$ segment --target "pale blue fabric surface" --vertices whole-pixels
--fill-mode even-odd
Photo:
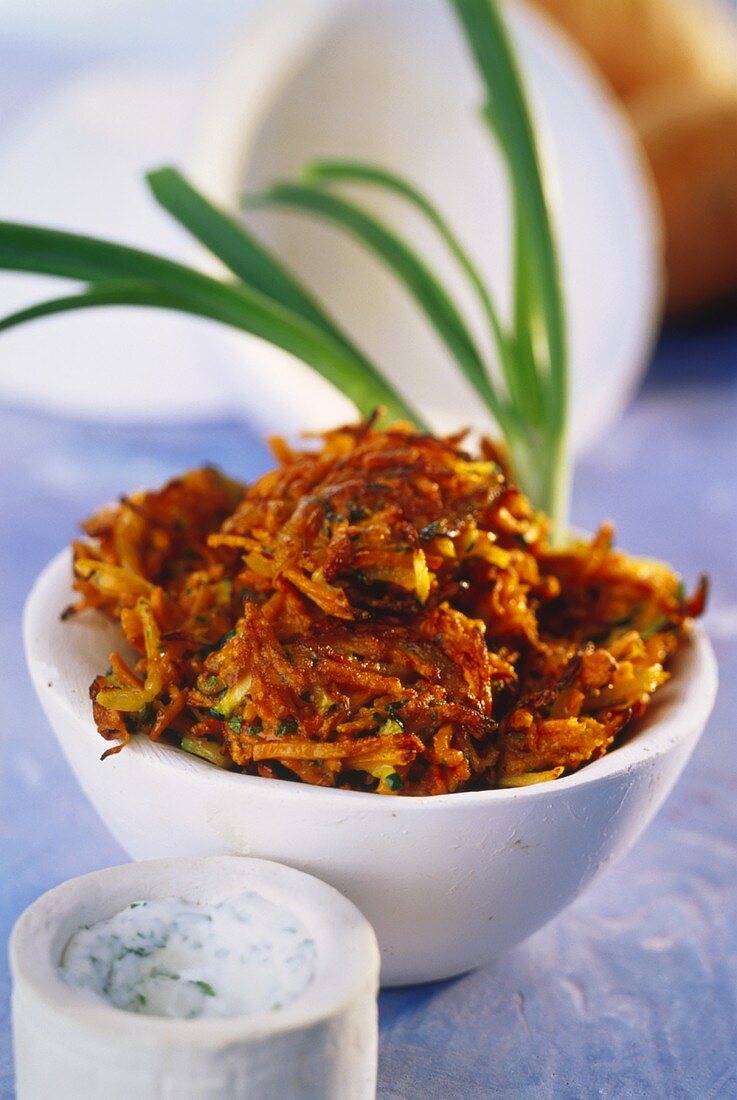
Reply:
[[[636,849],[562,916],[495,965],[454,981],[382,994],[380,1096],[385,1100],[500,1097],[539,1098],[728,1098],[737,1096],[737,774],[735,754],[737,692],[737,330],[726,327],[669,335],[661,344],[649,382],[623,423],[579,469],[573,518],[581,528],[592,528],[603,516],[616,516],[621,543],[633,551],[669,558],[691,583],[705,569],[714,581],[709,624],[721,664],[722,682],[715,716],[678,788]],[[154,430],[97,428],[0,408],[0,698],[3,702],[0,840],[0,939],[4,943],[14,919],[38,894],[67,878],[126,858],[87,804],[62,758],[28,683],[19,646],[19,619],[24,597],[40,567],[75,533],[75,521],[128,485],[153,484],[206,458],[237,474],[252,478],[268,465],[266,451],[241,427]],[[13,1096],[5,957],[0,960],[0,1097]]]

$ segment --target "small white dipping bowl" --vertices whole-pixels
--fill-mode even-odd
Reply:
[[[38,696],[78,781],[114,836],[135,859],[180,855],[239,854],[276,860],[315,874],[348,896],[372,922],[382,951],[382,984],[397,985],[450,977],[483,964],[536,931],[573,900],[603,869],[630,849],[665,800],[691,754],[712,709],[716,687],[716,666],[711,645],[698,625],[673,663],[672,680],[658,693],[646,717],[622,744],[599,760],[560,780],[520,789],[478,791],[412,798],[329,789],[223,771],[175,748],[140,737],[102,764],[98,758],[106,746],[93,724],[88,688],[123,639],[116,627],[92,612],[62,624],[58,615],[72,599],[70,554],[65,550],[52,561],[35,584],[25,607],[25,642],[28,663]]]
[[[375,1094],[378,1041],[377,1006],[379,955],[374,934],[355,906],[328,885],[293,869],[264,861],[223,856],[149,861],[118,866],[70,880],[40,897],[19,919],[11,937],[10,954],[13,983],[13,1022],[18,1100],[161,1100],[166,1097],[196,1100],[372,1100]],[[214,905],[246,890],[253,891],[299,918],[316,943],[316,968],[313,980],[295,1001],[280,1010],[223,1018],[174,1019],[122,1011],[91,992],[67,985],[58,969],[67,942],[79,928],[113,916],[134,901],[176,897],[197,905]]]

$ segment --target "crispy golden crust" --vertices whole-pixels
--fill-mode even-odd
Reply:
[[[141,493],[105,510],[84,525],[89,539],[75,544],[75,587],[82,598],[73,611],[92,607],[119,621],[135,660],[112,654],[110,671],[91,685],[95,720],[102,735],[122,747],[134,733],[167,738],[221,766],[322,785],[412,795],[443,793],[476,786],[515,786],[555,778],[606,752],[627,722],[641,714],[660,683],[689,616],[699,612],[704,590],[687,602],[675,573],[659,563],[634,560],[611,547],[611,529],[560,551],[549,546],[545,521],[509,481],[490,443],[474,458],[461,448],[462,436],[439,440],[398,426],[381,432],[369,422],[327,433],[314,449],[296,453],[280,440],[274,446],[281,465],[246,489],[208,469],[190,472],[156,493]]]

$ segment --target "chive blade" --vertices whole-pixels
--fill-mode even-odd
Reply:
[[[393,172],[364,162],[333,160],[319,160],[308,164],[303,171],[306,182],[318,185],[336,182],[355,182],[380,187],[403,198],[418,210],[434,228],[466,277],[475,292],[488,321],[504,376],[511,395],[516,386],[516,378],[513,352],[510,341],[490,293],[474,262],[454,231],[429,198],[418,188],[405,178]]]
[[[0,222],[0,269],[58,276],[88,282],[112,279],[131,279],[157,282],[174,278],[183,273],[201,278],[207,278],[172,261],[145,251],[85,235],[17,223]]]
[[[380,258],[411,294],[470,382],[502,425],[508,420],[505,408],[494,388],[473,339],[453,302],[433,273],[413,249],[378,219],[353,203],[321,189],[296,183],[278,183],[262,194],[250,196],[247,201],[250,206],[280,205],[319,216],[345,230]]]
[[[523,89],[523,81],[506,28],[496,3],[489,0],[452,0],[486,88],[488,99],[482,113],[504,150],[515,193],[525,220],[531,255],[548,332],[551,370],[558,375],[565,362],[566,346],[562,296],[556,251],[532,120]]]
[[[523,215],[518,203],[514,202],[514,269],[513,276],[514,290],[513,299],[516,364],[515,402],[531,425],[540,426],[543,418],[542,397],[536,365],[535,346],[535,331],[539,330],[540,320],[533,284],[533,275],[530,264],[529,247],[526,238]]]
[[[517,60],[504,23],[495,0],[451,0],[484,84],[487,98],[482,112],[487,124],[500,143],[511,181],[515,204],[524,222],[524,238],[529,264],[525,299],[539,391],[542,397],[543,429],[546,451],[535,460],[541,471],[546,468],[544,496],[536,502],[552,515],[556,536],[563,534],[569,480],[566,441],[568,392],[566,327],[557,251],[532,121]],[[535,330],[535,310],[538,306],[542,323],[540,332]]]
[[[200,272],[152,254],[76,234],[10,223],[0,223],[0,269],[26,271],[106,284],[107,293],[113,293],[109,284],[128,282],[126,293],[134,296],[131,280],[138,286],[136,301],[126,300],[120,288],[118,301],[104,301],[100,295],[81,294],[64,300],[64,306],[45,307],[45,315],[103,304],[135,304],[177,309],[224,323],[274,344],[306,363],[348,396],[365,417],[378,406],[384,406],[392,419],[409,419],[422,428],[421,419],[382,376],[352,358],[327,335],[291,311],[248,287],[222,283]],[[23,319],[29,320],[42,314],[36,311]],[[13,324],[21,324],[21,319],[15,314]],[[161,292],[155,301],[154,288]]]
[[[403,198],[420,211],[435,229],[467,277],[475,291],[496,335],[503,342],[503,328],[498,313],[487,288],[475,264],[453,230],[428,197],[416,186],[394,172],[362,162],[326,160],[312,162],[304,169],[306,181],[317,185],[335,182],[356,182],[380,187]]]
[[[145,284],[95,284],[79,294],[69,295],[35,304],[0,318],[0,332],[5,331],[34,320],[80,309],[117,305],[150,306],[176,310],[181,309],[187,310],[188,307],[175,297]]]
[[[322,307],[287,268],[273,257],[242,224],[210,202],[175,169],[167,166],[148,173],[147,180],[152,193],[161,206],[183,226],[244,283],[301,316],[342,346],[348,354],[368,365],[366,358],[333,321]]]

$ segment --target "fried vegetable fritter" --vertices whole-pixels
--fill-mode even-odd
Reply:
[[[258,775],[388,794],[441,794],[470,788],[520,786],[556,778],[606,753],[629,722],[643,713],[692,617],[703,609],[705,584],[688,600],[676,574],[660,563],[633,559],[613,548],[611,527],[561,549],[550,545],[547,522],[510,481],[500,452],[486,441],[476,457],[463,450],[463,435],[440,439],[398,425],[382,432],[370,421],[328,432],[302,452],[273,440],[279,466],[247,488],[208,468],[187,473],[156,492],[135,494],[100,512],[83,526],[88,538],[74,544],[74,586],[81,598],[68,614],[92,608],[118,621],[133,656],[116,653],[91,688],[96,725],[115,753],[136,733],[168,740],[214,764]]]

